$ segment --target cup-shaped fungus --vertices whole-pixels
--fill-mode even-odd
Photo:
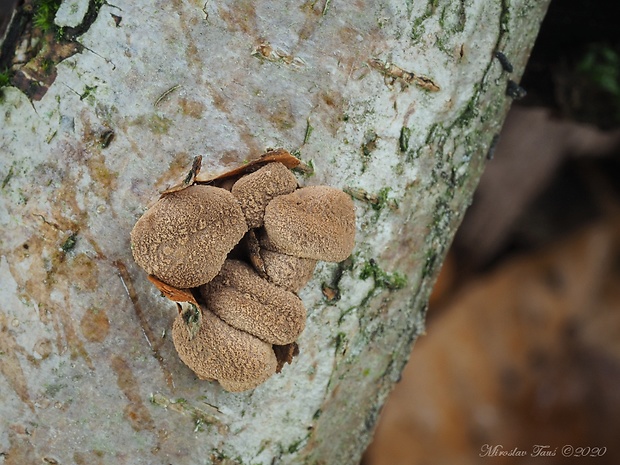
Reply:
[[[227,391],[242,391],[255,388],[275,373],[277,366],[277,360],[272,345],[231,326],[207,309],[190,306],[188,310],[178,315],[173,324],[172,335],[175,347],[182,361],[202,379],[216,379]],[[194,329],[192,319],[198,320]]]
[[[232,187],[231,192],[238,200],[244,213],[249,228],[257,228],[262,226],[265,209],[268,203],[275,197],[293,192],[297,187],[297,180],[290,170],[281,163],[275,162],[266,165],[254,172],[240,178]]]
[[[338,189],[326,186],[311,186],[298,189],[290,194],[278,196],[268,204],[265,211],[264,226],[269,242],[274,249],[282,253],[303,258],[336,262],[346,259],[352,252],[355,236],[355,215],[353,203],[349,195]]]
[[[255,336],[265,342],[278,345],[284,345],[294,342],[305,328],[306,310],[300,299],[293,293],[275,285],[261,278],[249,265],[237,260],[227,260],[216,278],[200,288],[201,295],[208,309],[224,321],[233,327]]]
[[[223,189],[210,186],[195,185],[163,196],[138,220],[131,233],[131,244],[135,261],[146,271],[166,283],[179,288],[191,288],[199,286],[209,281],[216,276],[230,251],[241,239],[248,229],[241,208],[231,193]]]

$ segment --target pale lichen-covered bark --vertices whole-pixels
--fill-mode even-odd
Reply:
[[[0,333],[0,451],[6,463],[159,463],[310,463],[356,463],[370,438],[379,409],[406,361],[413,341],[423,331],[424,311],[432,280],[470,198],[510,103],[505,94],[507,79],[518,81],[548,2],[517,0],[342,2],[184,1],[167,2],[124,1],[101,4],[95,21],[79,39],[84,50],[59,63],[55,81],[40,100],[32,102],[17,89],[6,88],[0,114]],[[169,335],[176,309],[159,295],[130,257],[129,231],[150,202],[187,170],[194,155],[204,155],[203,167],[218,173],[261,154],[268,147],[284,147],[314,166],[314,175],[299,177],[302,185],[325,184],[345,189],[357,198],[358,235],[353,257],[341,265],[321,264],[301,296],[309,311],[308,325],[299,341],[301,356],[253,392],[234,394],[196,378],[175,354]],[[406,81],[403,71],[427,77],[441,89],[435,92]],[[492,54],[500,48],[515,64],[510,76]],[[341,299],[327,300],[321,289],[327,287]]]

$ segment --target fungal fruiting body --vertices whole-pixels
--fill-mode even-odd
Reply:
[[[277,365],[276,357],[271,344],[267,343],[248,333],[238,329],[226,323],[209,310],[201,307],[201,316],[198,329],[194,334],[188,321],[187,315],[192,309],[177,316],[173,324],[172,335],[175,346],[180,357],[186,365],[194,371],[200,379],[215,379],[225,386],[236,386],[235,391],[251,389],[262,383],[275,373]]]
[[[260,254],[265,272],[270,282],[280,287],[296,293],[311,279],[316,266],[317,260],[298,257],[281,253],[264,248],[260,248]]]
[[[338,262],[347,258],[353,249],[355,229],[355,217],[353,203],[349,195],[340,190],[325,186],[312,186],[299,189],[290,194],[277,197],[268,204],[265,211],[265,232],[276,251],[303,258]]]
[[[284,345],[294,342],[305,328],[306,310],[298,296],[287,290],[277,286],[262,278],[248,265],[238,260],[227,260],[218,276],[210,282],[200,287],[200,292],[208,309],[230,325],[255,336],[260,339],[271,344]]]
[[[231,191],[240,204],[248,224],[248,228],[257,228],[262,226],[266,206],[272,199],[278,196],[294,192],[298,187],[296,177],[282,164],[277,162],[266,165],[255,172],[242,177],[233,185]]]
[[[241,208],[232,194],[224,189],[211,186],[196,185],[165,195],[139,219],[131,233],[132,252],[137,263],[150,274],[154,275],[162,281],[178,288],[192,288],[208,282],[216,276],[228,254],[246,233],[247,228]]]
[[[132,252],[137,263],[149,273],[149,278],[168,298],[177,302],[179,313],[173,324],[173,342],[182,361],[202,379],[217,380],[227,391],[242,391],[255,388],[281,369],[297,352],[296,340],[305,327],[306,309],[296,293],[311,279],[317,260],[342,261],[350,255],[354,246],[355,226],[354,206],[349,196],[340,190],[325,186],[299,187],[290,169],[300,162],[282,149],[266,154],[254,162],[213,179],[201,180],[198,176],[201,161],[195,162],[187,181],[170,189],[139,219],[131,233]]]

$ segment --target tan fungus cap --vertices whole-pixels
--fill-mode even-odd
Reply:
[[[312,277],[317,261],[312,259],[302,258],[268,250],[264,248],[260,250],[260,255],[263,261],[265,271],[271,283],[295,293],[305,286]]]
[[[235,260],[227,260],[222,268],[220,274],[209,283],[201,287],[200,291],[208,309],[232,326],[255,336],[262,340],[271,344],[284,345],[294,342],[305,327],[306,310],[301,300],[293,293],[277,286],[260,277],[248,264]]]
[[[297,180],[290,170],[281,163],[275,162],[266,165],[258,170],[239,179],[233,186],[231,192],[238,200],[245,215],[247,223],[249,228],[256,228],[262,226],[265,208],[270,201],[277,196],[293,192],[297,187]]]
[[[231,193],[223,189],[210,186],[195,185],[186,189],[165,195],[154,204],[138,221],[131,232],[131,242],[134,259],[146,272],[155,276],[165,283],[180,288],[196,287],[209,281],[218,273],[228,253],[241,239],[247,230],[244,217],[239,205]]]
[[[181,360],[202,379],[217,379],[228,391],[240,391],[252,389],[262,383],[276,372],[277,362],[272,346],[245,332],[232,327],[223,321],[210,311],[203,308],[199,330],[193,335],[182,314],[174,320],[172,332],[173,342]]]
[[[349,195],[338,189],[326,186],[312,186],[299,189],[290,194],[276,197],[268,204],[265,212],[264,225],[269,242],[277,251],[290,255],[317,260],[336,262],[346,259],[351,253],[354,246],[355,234],[355,213],[353,203]]]

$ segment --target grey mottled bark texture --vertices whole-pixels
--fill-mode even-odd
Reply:
[[[436,272],[473,193],[494,137],[499,131],[511,100],[504,95],[508,79],[519,80],[548,3],[530,0],[412,1],[182,1],[120,1],[100,5],[96,20],[78,40],[85,48],[58,65],[56,79],[41,100],[32,102],[17,89],[7,88],[0,112],[0,400],[0,462],[8,463],[113,464],[290,464],[356,464],[371,436],[380,407],[400,374],[416,337],[423,332],[425,304]],[[203,154],[205,170],[219,173],[260,155],[267,147],[286,147],[314,166],[314,175],[299,177],[302,185],[325,184],[349,190],[357,199],[358,241],[351,260],[342,265],[320,264],[311,283],[300,294],[309,311],[308,325],[299,341],[301,356],[253,392],[231,395],[212,383],[199,380],[177,357],[168,334],[176,309],[153,288],[131,257],[128,232],[159,192],[184,175],[195,155]],[[436,93],[419,87],[399,70],[426,76],[441,88]],[[516,71],[507,74],[493,55],[500,48],[512,61]],[[321,291],[324,284],[341,296],[329,302]]]

